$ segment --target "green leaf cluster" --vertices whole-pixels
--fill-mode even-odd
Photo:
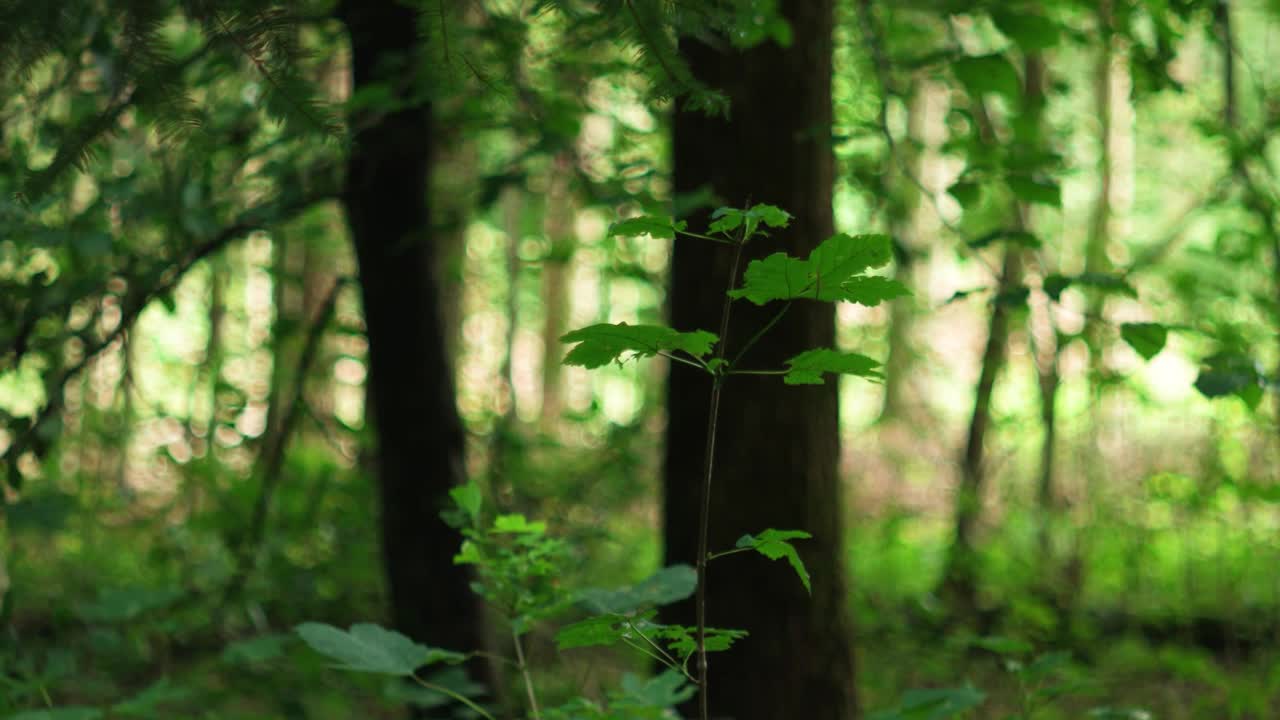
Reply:
[[[843,301],[873,306],[883,301],[910,294],[899,281],[882,277],[865,275],[865,271],[886,265],[892,259],[891,240],[885,235],[857,235],[837,234],[824,241],[810,253],[807,259],[799,259],[783,253],[775,253],[761,260],[752,261],[747,268],[742,287],[729,291],[732,298],[744,298],[758,305],[780,300],[806,299],[833,302]]]

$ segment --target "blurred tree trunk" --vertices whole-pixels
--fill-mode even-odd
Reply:
[[[1095,108],[1099,124],[1098,185],[1097,194],[1091,213],[1085,249],[1085,271],[1089,273],[1106,273],[1112,268],[1107,253],[1112,213],[1111,199],[1113,179],[1112,134],[1112,98],[1111,94],[1114,34],[1111,4],[1110,0],[1101,0],[1097,12],[1097,21],[1100,35],[1099,52],[1093,76]],[[1103,358],[1103,326],[1095,319],[1102,317],[1105,310],[1106,294],[1100,291],[1092,291],[1088,300],[1085,335],[1090,357],[1089,368],[1090,382],[1094,384],[1091,405],[1093,417],[1089,424],[1091,448],[1097,448],[1097,430],[1101,425],[1100,402],[1105,370]]]
[[[992,421],[992,400],[995,383],[1005,363],[1011,330],[1010,321],[1016,300],[1011,296],[1023,283],[1023,251],[1017,244],[1009,244],[1003,249],[1000,274],[988,321],[988,331],[972,411],[960,464],[960,481],[955,500],[954,535],[937,592],[955,616],[961,620],[974,619],[978,610],[978,560],[975,534],[980,517],[987,476],[986,438]],[[1043,111],[1045,88],[1045,70],[1042,58],[1030,54],[1024,64],[1023,112],[1039,116]],[[986,142],[996,142],[996,136],[991,117],[983,102],[975,100],[975,114],[981,135]],[[1011,223],[1015,230],[1026,230],[1030,208],[1019,201],[1012,212]]]
[[[572,177],[572,163],[577,161],[572,151],[563,151],[554,157],[547,197],[547,207],[544,228],[551,247],[542,267],[541,289],[544,313],[542,332],[543,351],[542,370],[542,398],[539,421],[543,432],[553,432],[563,410],[561,382],[563,348],[559,340],[566,330],[565,321],[568,311],[568,271],[577,243],[574,221],[574,200],[570,185]]]
[[[519,249],[526,196],[523,185],[511,184],[503,190],[499,203],[506,240],[505,253],[506,291],[505,312],[507,324],[502,348],[503,358],[495,383],[495,416],[488,446],[487,472],[493,490],[510,487],[511,479],[510,466],[521,446],[518,431],[517,400],[515,390],[515,354],[519,321],[519,292],[521,268]]]
[[[394,625],[413,638],[462,652],[483,646],[479,607],[468,587],[469,575],[451,561],[460,539],[437,515],[447,504],[447,492],[463,478],[463,434],[456,408],[452,372],[445,347],[435,275],[428,188],[432,159],[432,112],[429,103],[414,100],[418,88],[412,84],[421,39],[415,10],[391,0],[346,1],[337,9],[351,36],[354,89],[384,84],[405,106],[353,121],[354,134],[343,198],[357,256],[369,349],[370,411],[377,438],[376,462],[381,504],[382,543]]]
[[[919,236],[921,193],[907,173],[917,179],[921,178],[926,158],[922,151],[929,119],[929,84],[921,79],[915,83],[908,100],[907,138],[895,145],[892,151],[900,157],[887,156],[888,173],[896,185],[890,188],[890,232],[895,242],[895,278],[910,287],[915,261],[920,252],[916,246]],[[888,348],[885,365],[884,393],[880,416],[881,423],[904,419],[908,399],[907,392],[917,351],[911,345],[911,328],[914,322],[916,309],[913,297],[895,299],[889,303]]]
[[[845,583],[844,505],[838,472],[837,385],[789,387],[774,377],[738,376],[727,382],[720,414],[718,454],[711,496],[710,550],[730,549],[741,535],[770,527],[804,529],[815,536],[799,549],[814,578],[812,598],[785,565],[739,555],[712,563],[708,576],[708,622],[715,627],[747,629],[751,636],[728,652],[710,656],[708,691],[712,717],[738,720],[845,719],[855,716],[852,640]],[[691,193],[707,185],[728,204],[771,202],[794,214],[791,226],[749,246],[746,254],[756,258],[782,249],[802,256],[832,233],[833,154],[830,142],[833,0],[789,0],[780,4],[795,33],[789,49],[769,44],[738,54],[683,38],[680,50],[698,79],[726,92],[732,103],[731,120],[687,111],[676,112],[674,123],[674,193]],[[700,479],[708,414],[709,378],[674,366],[668,390],[669,419],[665,463],[665,544],[667,561],[693,564],[696,558]],[[694,240],[675,242],[670,303],[673,327],[717,329],[731,258],[728,247]],[[774,368],[803,349],[834,346],[834,308],[827,304],[799,302],[747,358],[749,367]],[[778,311],[742,303],[736,306],[728,336],[730,357]],[[692,603],[673,609],[673,619],[692,622]],[[700,210],[689,225],[701,230],[709,216]]]

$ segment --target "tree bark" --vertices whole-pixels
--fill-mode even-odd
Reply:
[[[751,635],[727,652],[711,654],[708,688],[712,717],[737,720],[844,719],[856,715],[850,623],[847,613],[842,489],[838,472],[837,385],[787,387],[774,377],[736,376],[728,379],[721,406],[716,471],[711,490],[710,551],[728,550],[741,535],[771,527],[808,530],[814,537],[799,549],[815,581],[811,598],[786,565],[740,554],[711,563],[708,576],[708,622],[714,627],[747,629]],[[729,119],[677,111],[674,122],[674,191],[683,194],[708,186],[728,204],[771,202],[794,214],[791,226],[747,247],[748,258],[783,250],[802,256],[832,233],[833,156],[830,141],[833,1],[791,0],[780,4],[794,31],[794,43],[787,49],[768,44],[737,55],[687,38],[680,49],[696,78],[727,93],[733,105]],[[700,479],[711,382],[707,376],[675,366],[668,387],[669,418],[665,462],[664,538],[668,562],[695,563]],[[717,329],[732,253],[729,247],[682,239],[675,244],[670,302],[673,326],[680,330]],[[834,346],[834,307],[800,301],[746,359],[747,368],[779,368],[786,358],[809,348]],[[779,310],[740,303],[734,310],[728,353],[729,358]],[[673,608],[672,619],[692,623],[692,605]],[[708,216],[704,210],[691,219],[691,228],[704,228]]]
[[[451,561],[460,539],[437,514],[448,504],[448,491],[463,478],[463,434],[456,407],[452,371],[445,347],[435,275],[428,188],[432,161],[431,104],[413,101],[391,112],[357,119],[343,197],[357,257],[368,341],[371,418],[376,431],[376,460],[381,510],[382,547],[394,626],[414,639],[461,652],[482,647],[480,608],[468,588],[469,574]],[[416,11],[393,0],[351,0],[340,5],[338,12],[351,34],[354,89],[386,83],[397,97],[407,100],[418,95],[412,84],[420,42]]]

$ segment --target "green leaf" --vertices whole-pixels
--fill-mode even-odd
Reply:
[[[114,706],[112,710],[112,717],[119,715],[134,717],[151,718],[158,717],[158,706],[183,700],[191,695],[191,691],[186,688],[171,685],[167,678],[162,678],[131,698]]]
[[[102,232],[71,232],[72,245],[78,253],[89,258],[98,258],[109,256],[113,249],[113,238],[109,234]]]
[[[1121,337],[1141,356],[1148,361],[1155,357],[1165,346],[1167,338],[1167,328],[1163,325],[1156,323],[1126,323],[1121,326]]]
[[[708,355],[718,338],[715,334],[701,330],[683,333],[667,327],[650,325],[629,325],[625,323],[612,324],[598,324],[572,331],[561,337],[562,342],[579,344],[570,350],[563,360],[564,364],[592,368],[600,367],[614,361],[622,362],[624,354],[630,353],[630,357],[651,357],[662,351],[680,351],[698,358]]]
[[[783,383],[791,385],[807,384],[822,385],[824,374],[848,374],[875,380],[882,379],[879,362],[867,356],[856,353],[844,353],[831,349],[819,348],[804,352],[786,361],[789,368]]]
[[[522,514],[506,514],[496,517],[490,532],[504,534],[544,534],[546,530],[546,523],[541,521],[530,522]]]
[[[1060,29],[1057,24],[1045,16],[1029,12],[1020,12],[1003,8],[991,10],[991,19],[1000,32],[1017,44],[1023,51],[1035,51],[1047,49],[1058,45],[1060,38]]]
[[[982,193],[982,189],[980,184],[973,182],[964,181],[962,182],[957,182],[950,186],[947,191],[961,206],[964,210],[969,210],[978,205],[981,200]]]
[[[1059,274],[1050,274],[1043,279],[1042,286],[1045,293],[1055,302],[1059,301],[1061,294],[1072,284],[1072,278]]]
[[[631,613],[643,608],[666,605],[690,597],[696,588],[697,574],[691,566],[680,564],[664,568],[635,585],[613,590],[592,589],[581,592],[581,597],[585,604],[595,612],[621,614]]]
[[[629,237],[649,235],[657,239],[674,239],[677,232],[683,231],[688,226],[685,221],[673,221],[669,218],[654,216],[640,216],[611,224],[607,232],[607,237]]]
[[[670,649],[682,659],[690,656],[697,651],[696,627],[680,625],[661,625],[652,627],[649,634],[665,641]],[[713,628],[709,627],[705,629],[704,638],[705,649],[709,652],[719,652],[729,650],[735,641],[748,636],[748,632],[744,630]]]
[[[1057,183],[1037,180],[1022,176],[1006,176],[1006,183],[1015,196],[1022,202],[1043,204],[1061,208],[1061,188]]]
[[[279,633],[273,633],[234,642],[225,647],[220,656],[222,661],[229,664],[254,665],[265,663],[278,658],[284,653],[285,644],[289,639],[288,635]]]
[[[984,248],[998,241],[1029,248],[1038,248],[1042,246],[1041,241],[1032,233],[1022,230],[997,230],[967,241],[969,247],[976,249]]]
[[[176,588],[168,588],[158,589],[142,587],[129,587],[102,591],[94,601],[81,604],[76,608],[77,615],[86,622],[97,623],[117,623],[132,620],[146,613],[168,607],[178,600],[183,594],[181,590]]]
[[[1135,299],[1139,297],[1137,290],[1130,285],[1122,276],[1093,272],[1088,272],[1077,275],[1073,280],[1074,284],[1087,286],[1105,293],[1114,293]]]
[[[891,709],[874,713],[869,716],[867,720],[944,720],[957,717],[982,704],[985,700],[985,694],[981,691],[971,687],[927,689],[909,690],[903,694],[897,706]]]
[[[986,636],[971,640],[970,644],[974,647],[982,648],[1004,657],[1023,656],[1032,652],[1033,648],[1030,644],[1024,641],[1003,636]]]
[[[1054,301],[1059,301],[1062,292],[1072,285],[1086,286],[1105,293],[1114,293],[1133,298],[1139,297],[1137,291],[1121,276],[1102,273],[1089,272],[1073,276],[1067,276],[1059,274],[1051,274],[1045,277],[1042,284],[1045,293]]]
[[[754,235],[760,224],[775,228],[787,227],[792,217],[789,213],[775,206],[766,204],[757,204],[748,210],[726,207],[719,208],[711,215],[714,221],[708,227],[709,232],[718,233],[729,233],[745,224],[744,236]]]
[[[971,95],[979,98],[988,93],[995,93],[1003,95],[1015,103],[1021,98],[1021,82],[1017,72],[1006,58],[998,54],[982,56],[961,58],[952,64],[952,70],[956,77]]]
[[[696,687],[691,684],[679,673],[674,670],[669,669],[653,677],[644,680],[629,672],[623,676],[621,684],[622,690],[632,699],[648,707],[661,708],[669,708],[687,701],[696,694]]]
[[[765,530],[758,535],[747,534],[740,538],[736,544],[736,548],[750,548],[773,560],[785,557],[799,577],[807,592],[811,593],[810,576],[797,552],[789,541],[796,539],[807,539],[813,537],[808,532],[796,530],[778,530],[770,528]]]
[[[453,663],[465,661],[466,655],[417,644],[402,634],[371,623],[354,624],[348,632],[327,624],[309,622],[297,626],[294,631],[314,650],[337,662],[336,667],[344,670],[406,677],[413,675],[417,667],[443,661]]]
[[[1029,664],[1020,673],[1024,680],[1030,683],[1038,683],[1058,671],[1068,666],[1071,660],[1071,653],[1067,651],[1055,651],[1042,654]]]
[[[733,298],[745,298],[759,306],[776,300],[809,299],[832,302],[847,301],[872,306],[884,300],[909,294],[906,287],[894,280],[861,276],[867,270],[886,265],[892,257],[891,242],[886,235],[857,235],[838,234],[827,239],[811,252],[808,259],[802,260],[778,252],[760,260],[752,261],[745,272],[743,286],[728,293]]]
[[[478,521],[482,503],[482,494],[478,485],[473,482],[468,483],[452,488],[449,492],[451,498],[459,508],[465,512],[474,524]]]
[[[615,613],[588,618],[562,627],[555,635],[558,650],[564,650],[585,647],[615,645],[634,632],[628,627],[626,618]],[[657,615],[651,612],[648,617]]]
[[[1234,352],[1220,352],[1202,361],[1202,368],[1194,384],[1195,388],[1207,398],[1214,398],[1235,394],[1252,407],[1256,407],[1261,398],[1261,385],[1263,376],[1254,360],[1247,356]]]

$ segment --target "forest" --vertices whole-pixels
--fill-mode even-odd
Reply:
[[[1276,720],[1280,710],[1280,0],[0,0],[0,719],[19,720],[416,718],[438,720]]]

